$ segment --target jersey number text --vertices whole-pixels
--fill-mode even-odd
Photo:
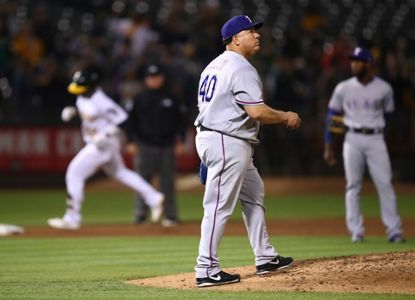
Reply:
[[[207,75],[202,82],[201,86],[200,87],[199,94],[202,98],[202,101],[206,102],[210,102],[210,101],[212,98],[215,91],[215,88],[217,80],[216,74],[211,77],[208,75]]]

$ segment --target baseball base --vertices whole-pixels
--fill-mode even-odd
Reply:
[[[24,233],[24,228],[20,226],[9,224],[0,224],[0,236],[19,235],[20,235]]]

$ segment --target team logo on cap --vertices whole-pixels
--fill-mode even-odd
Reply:
[[[154,73],[158,72],[158,67],[156,65],[152,65],[148,68],[148,72],[150,73]]]
[[[359,55],[362,50],[360,47],[357,47],[354,51],[354,55]]]

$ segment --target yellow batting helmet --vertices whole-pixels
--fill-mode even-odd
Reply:
[[[94,68],[87,68],[83,70],[76,71],[73,76],[72,81],[68,86],[67,89],[69,93],[76,95],[81,95],[87,92],[92,88],[96,87],[98,85],[100,77],[99,72]]]

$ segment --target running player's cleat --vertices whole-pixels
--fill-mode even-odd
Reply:
[[[63,218],[49,218],[47,222],[49,226],[58,229],[71,230],[75,230],[79,229],[81,225],[80,222],[70,221],[66,220]]]
[[[287,268],[291,265],[292,265],[294,261],[292,257],[286,257],[278,256],[268,263],[263,264],[258,266],[256,266],[256,274],[259,275],[265,275],[275,271]]]
[[[163,206],[164,202],[164,198],[165,199],[163,194],[160,194],[159,198],[157,202],[159,203],[155,205],[155,206],[151,208],[151,221],[154,222],[159,222],[163,213],[164,209]]]
[[[364,236],[361,234],[357,234],[359,235],[354,235],[351,240],[353,244],[354,243],[360,243],[364,242]]]
[[[214,275],[208,276],[210,277],[200,278],[196,278],[196,283],[197,287],[207,287],[221,285],[235,283],[240,282],[240,275],[238,274],[230,274],[223,271],[220,271],[220,272]]]

